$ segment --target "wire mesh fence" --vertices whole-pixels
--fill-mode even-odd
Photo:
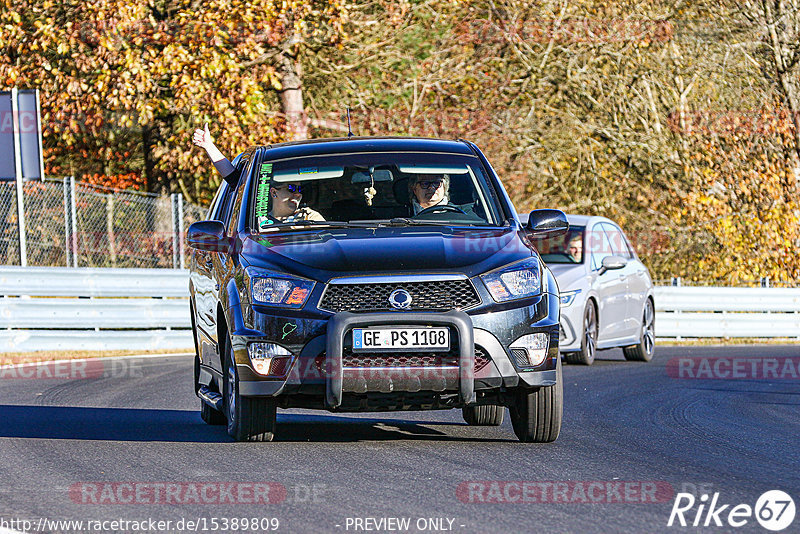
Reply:
[[[16,204],[16,197],[15,184],[12,182],[0,182],[0,258],[6,264],[19,264],[20,259],[19,252],[19,237]]]
[[[182,268],[185,264],[186,248],[183,243],[183,236],[189,225],[204,218],[207,209],[184,201],[181,195],[160,196],[153,194],[116,190],[77,183],[71,178],[41,182],[28,182],[23,185],[25,217],[24,236],[18,223],[15,183],[11,182],[0,183],[0,263],[6,265],[22,265],[20,241],[26,242],[25,264],[35,266],[165,268]]]
[[[200,221],[205,219],[208,209],[207,207],[199,206],[194,204],[186,203],[184,205],[184,223],[186,228],[193,223]]]
[[[63,182],[31,182],[23,185],[23,195],[25,207],[25,227],[27,247],[27,265],[38,266],[66,265],[66,235]],[[12,211],[16,214],[16,210],[12,207]]]

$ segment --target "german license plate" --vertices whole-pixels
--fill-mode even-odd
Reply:
[[[395,350],[425,350],[448,351],[450,347],[450,333],[447,327],[390,327],[388,328],[356,328],[352,330],[354,351]]]

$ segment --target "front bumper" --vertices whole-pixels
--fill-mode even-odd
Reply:
[[[331,410],[344,409],[356,400],[376,395],[400,397],[422,396],[446,398],[449,407],[486,403],[498,393],[517,387],[533,388],[555,384],[558,353],[558,304],[556,295],[544,294],[526,306],[469,314],[460,311],[430,312],[339,313],[322,318],[311,318],[308,313],[298,313],[296,318],[254,311],[252,322],[245,331],[231,335],[239,376],[240,395],[282,397],[285,407],[296,406],[326,408]],[[343,363],[343,355],[351,345],[350,333],[352,328],[377,325],[419,325],[446,326],[451,329],[453,357],[457,356],[457,365],[438,367],[400,367],[352,368]],[[252,370],[246,346],[253,341],[278,343],[296,355],[286,376],[278,378],[263,377]],[[544,331],[549,337],[549,348],[544,362],[536,367],[521,367],[507,347],[520,336]],[[286,324],[296,325],[292,331]]]
[[[580,350],[583,331],[583,318],[585,306],[585,301],[577,301],[577,299],[569,306],[561,308],[560,329],[560,337],[559,346],[561,352],[572,352]]]
[[[326,403],[329,408],[339,407],[342,403],[343,391],[357,392],[374,390],[375,386],[370,387],[370,378],[357,371],[343,368],[342,356],[344,339],[347,332],[353,328],[361,326],[396,325],[417,325],[450,326],[456,329],[459,353],[457,373],[453,376],[454,369],[438,368],[436,373],[410,373],[408,368],[395,370],[398,376],[393,377],[390,368],[382,382],[389,381],[387,385],[381,384],[386,389],[394,390],[393,383],[398,380],[405,380],[404,390],[426,390],[444,388],[457,384],[460,399],[463,404],[471,404],[475,403],[474,382],[474,373],[475,359],[472,322],[465,313],[458,311],[451,311],[444,313],[405,313],[399,314],[385,313],[357,314],[346,312],[337,313],[329,320],[326,351],[328,368],[326,375]]]

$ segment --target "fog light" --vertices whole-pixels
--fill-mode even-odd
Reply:
[[[513,342],[509,348],[512,349],[524,350],[527,356],[528,365],[534,367],[542,364],[546,358],[549,346],[549,333],[536,333],[522,336]]]
[[[271,343],[252,343],[248,345],[248,353],[253,369],[259,374],[263,376],[281,376],[287,373],[292,357],[292,353],[283,347],[279,345]]]

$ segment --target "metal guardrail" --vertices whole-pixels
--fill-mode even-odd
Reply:
[[[162,300],[149,298],[103,299],[17,298],[19,299],[3,299],[0,317],[0,328],[13,329],[43,329],[86,328],[88,324],[93,328],[101,329],[184,328],[188,327],[188,303],[186,299],[176,299]]]
[[[0,267],[0,295],[99,297],[177,297],[188,298],[188,271],[167,269],[113,268],[8,267],[7,267]]]
[[[0,352],[15,352],[73,350],[122,350],[186,349],[193,346],[188,309],[188,271],[160,269],[97,269],[30,267],[1,267],[0,272],[0,332]]]
[[[71,330],[10,330],[0,332],[0,352],[68,351],[155,350],[174,349],[193,350],[190,330],[111,331]]]
[[[193,346],[188,309],[188,272],[184,270],[152,269],[105,269],[26,267],[0,267],[0,348],[0,352],[48,350],[95,350],[189,348]],[[716,337],[800,337],[800,288],[749,288],[657,286],[655,290],[656,316],[656,335],[663,338]]]
[[[733,337],[763,337],[800,338],[800,288],[766,288],[657,286],[654,291],[656,314],[656,337],[671,337],[678,338],[695,337],[699,338],[714,337],[726,338]]]

